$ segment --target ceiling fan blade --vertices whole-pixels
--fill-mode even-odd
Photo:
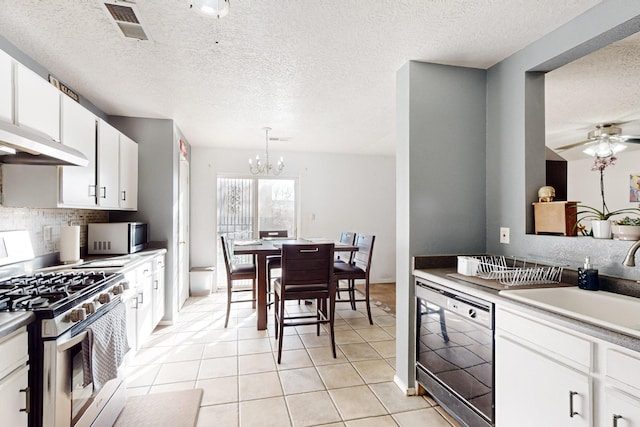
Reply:
[[[558,152],[563,151],[565,151],[576,147],[590,143],[593,140],[586,140],[582,141],[570,144],[560,147],[555,148],[554,151]]]

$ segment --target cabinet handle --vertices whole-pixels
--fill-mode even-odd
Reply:
[[[101,198],[106,199],[106,187],[100,187],[101,193],[100,199]]]
[[[88,196],[91,197],[96,197],[96,185],[89,185],[88,188]]]
[[[159,282],[156,278],[156,280],[154,280],[154,289],[157,290],[159,289]]]
[[[612,420],[613,418],[613,427],[618,427],[618,419],[622,419],[624,418],[620,415],[614,414]]]
[[[126,201],[126,190],[122,190],[124,191],[121,191],[121,195],[122,195],[121,199],[122,201]]]
[[[20,409],[20,412],[24,412],[28,414],[31,412],[30,409],[30,389],[31,388],[27,387],[18,391],[25,393],[25,408]]]
[[[569,391],[569,413],[571,418],[575,417],[573,416],[579,414],[578,412],[574,411],[574,401],[573,397],[579,393],[574,391]]]
[[[144,293],[142,292],[138,294],[140,295],[139,296],[138,302],[141,306],[143,303],[143,299]]]

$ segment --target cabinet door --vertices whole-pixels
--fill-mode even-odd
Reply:
[[[60,92],[45,80],[27,68],[19,64],[16,64],[16,73],[15,77],[16,81],[17,115],[16,120],[18,125],[38,132],[55,141],[60,141]]]
[[[10,123],[13,123],[13,81],[12,60],[10,56],[1,51],[0,52],[0,120]]]
[[[496,380],[495,384],[496,400],[496,426],[500,427],[581,426],[588,427],[592,425],[591,379],[588,375],[574,370],[502,336],[496,336]]]
[[[90,162],[86,167],[70,166],[62,166],[60,172],[60,203],[68,205],[94,207],[96,204],[96,118],[92,113],[70,98],[66,96],[62,98],[62,143],[76,149],[84,154]]]
[[[119,204],[120,208],[130,210],[137,210],[138,178],[138,145],[133,140],[122,134],[120,136],[120,171],[119,175],[120,181],[120,193]]]
[[[27,396],[26,391],[28,384],[28,367],[24,366],[16,370],[6,377],[0,380],[0,396],[3,396],[0,400],[0,414],[1,424],[6,426],[27,427],[28,423],[28,415],[24,410],[27,406]]]
[[[625,393],[609,387],[605,387],[605,409],[602,415],[605,418],[601,420],[600,425],[604,426],[623,427],[640,427],[640,400]]]
[[[164,256],[159,256],[154,258],[153,293],[153,325],[156,326],[164,316],[165,312],[165,279]]]
[[[139,276],[137,310],[137,344],[139,349],[146,340],[151,334],[154,328],[153,321],[153,284],[152,265],[149,263],[138,268]]]
[[[98,205],[102,207],[115,208],[119,207],[118,197],[119,185],[119,140],[120,132],[102,120],[98,120],[98,190]]]

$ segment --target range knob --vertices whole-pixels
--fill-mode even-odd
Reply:
[[[101,304],[106,304],[110,302],[111,300],[111,295],[107,293],[104,293],[99,295],[98,300]]]
[[[91,302],[87,302],[82,305],[87,314],[91,314],[95,313],[96,310],[95,303]]]
[[[118,295],[123,293],[124,291],[124,289],[122,285],[117,285],[112,288],[112,292],[114,295]]]
[[[69,315],[69,320],[74,323],[81,321],[85,319],[86,319],[86,312],[84,308],[78,308],[73,310],[72,310],[70,314]]]
[[[128,281],[123,281],[125,282],[122,282],[120,286],[122,286],[123,290],[127,290],[130,289],[130,286]]]

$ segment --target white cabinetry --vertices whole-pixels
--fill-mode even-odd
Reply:
[[[60,191],[59,200],[60,204],[68,206],[93,207],[96,205],[96,118],[92,113],[70,98],[66,96],[62,98],[62,144],[72,147],[84,154],[89,161],[87,167],[63,166],[59,168],[60,178]]]
[[[28,416],[26,411],[28,407],[28,368],[27,364],[28,358],[28,344],[26,328],[23,328],[0,340],[0,354],[2,354],[2,359],[0,359],[0,397],[0,417],[3,425],[21,427],[26,427],[28,424]]]
[[[495,393],[496,399],[496,427],[522,426],[592,426],[593,408],[592,380],[590,373],[592,366],[592,342],[563,331],[499,308],[496,313],[496,353],[495,357],[496,369]]]
[[[165,312],[165,270],[164,263],[165,255],[159,255],[153,258],[153,322],[154,326],[160,322],[164,316]]]
[[[120,137],[119,177],[120,181],[120,200],[119,205],[121,209],[130,210],[137,210],[138,176],[138,144],[123,134]]]
[[[136,318],[137,324],[137,343],[139,347],[144,343],[151,334],[155,326],[153,323],[153,286],[152,263],[148,262],[137,268],[139,273],[138,278],[139,281],[137,291],[137,314]]]
[[[36,131],[46,137],[56,141],[60,142],[60,97],[61,93],[44,79],[29,69],[20,64],[17,64],[15,77],[17,104],[16,124],[21,127]]]
[[[120,132],[104,121],[100,119],[98,125],[98,203],[101,207],[108,208],[119,208],[119,161],[120,151],[119,147],[120,141]]]
[[[13,65],[11,57],[2,51],[0,49],[0,120],[9,123],[13,123],[13,103],[14,99],[13,94]]]

